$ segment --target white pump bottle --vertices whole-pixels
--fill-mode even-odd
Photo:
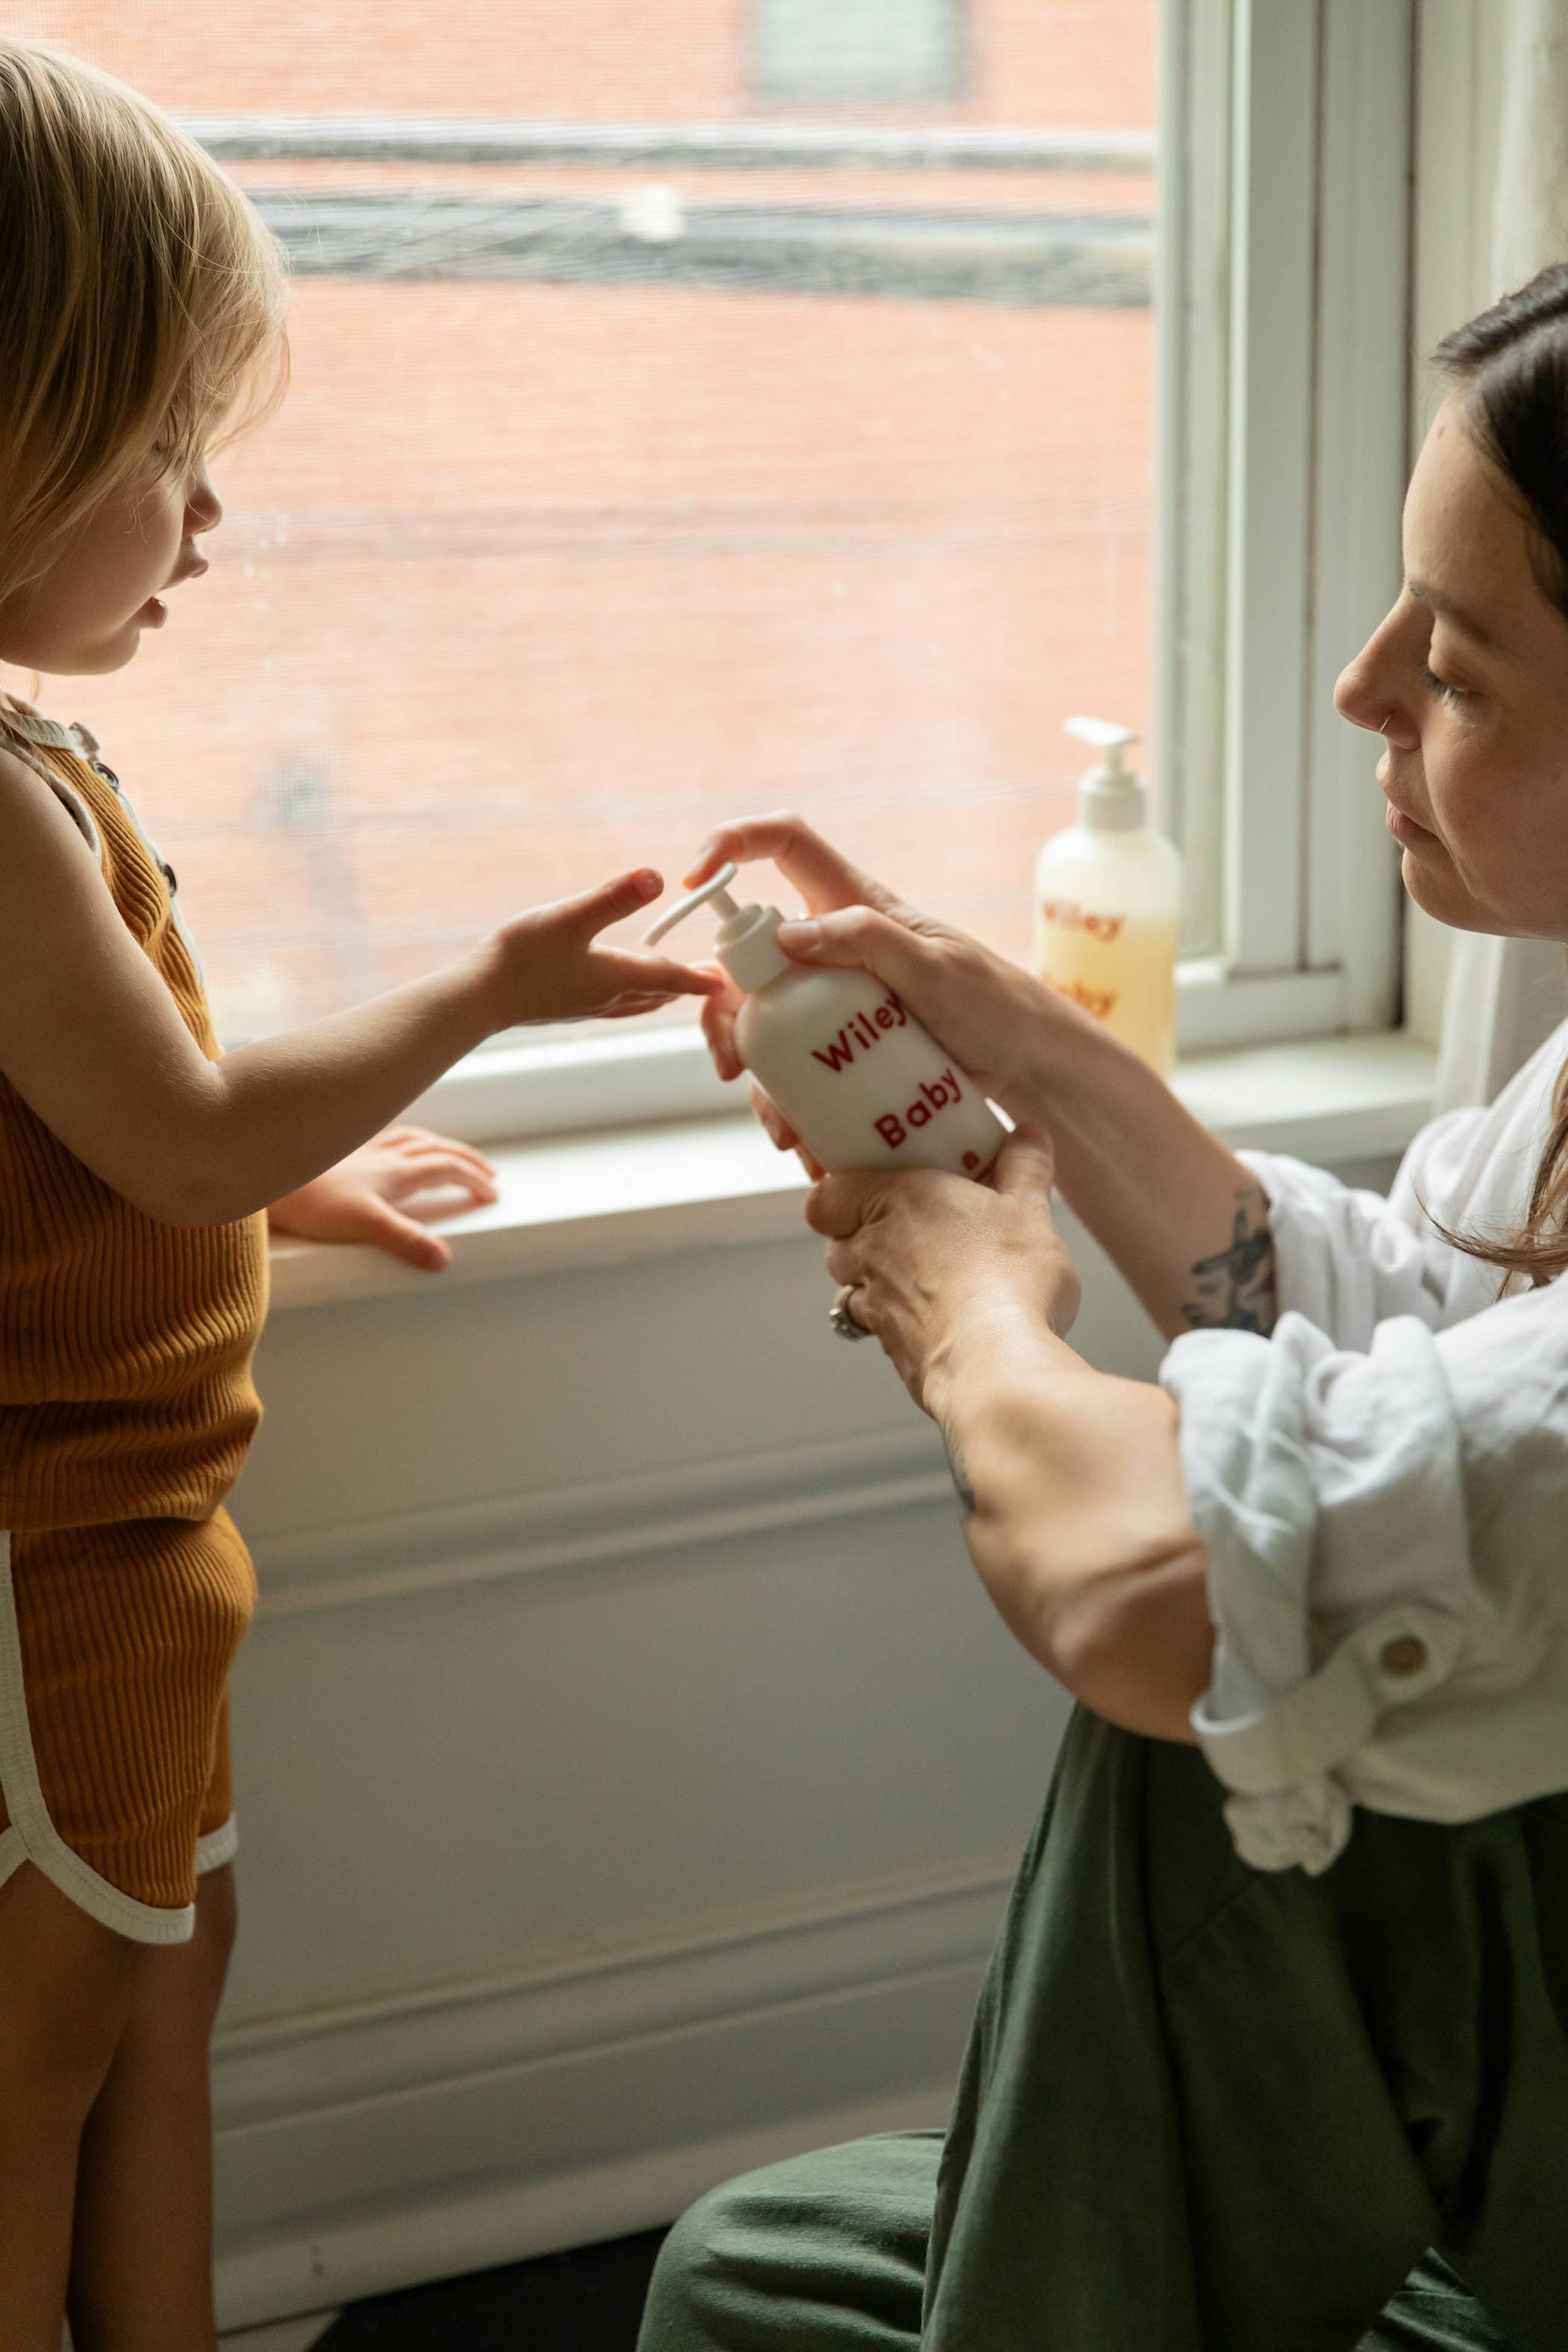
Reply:
[[[1079,782],[1078,824],[1047,841],[1036,874],[1035,968],[1040,978],[1069,996],[1163,1075],[1174,1062],[1174,983],[1182,883],[1182,859],[1173,845],[1148,825],[1145,788],[1121,759],[1124,747],[1136,740],[1131,730],[1108,721],[1078,716],[1065,720],[1066,731],[1099,748],[1105,756]]]
[[[662,915],[645,934],[644,945],[655,945],[698,907],[710,902],[721,919],[716,944],[719,958],[746,998],[736,1023],[736,1050],[815,1158],[828,1171],[933,1168],[980,1177],[991,1167],[1005,1132],[971,1078],[961,1071],[885,983],[861,970],[811,968],[794,961],[776,945],[775,935],[785,916],[776,907],[739,906],[728,892],[738,869],[731,863]]]

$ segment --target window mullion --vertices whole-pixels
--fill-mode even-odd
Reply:
[[[1324,0],[1322,121],[1319,197],[1319,284],[1315,392],[1312,617],[1308,720],[1309,844],[1306,949],[1310,964],[1342,968],[1344,1024],[1355,1030],[1390,1025],[1397,1013],[1400,891],[1367,737],[1334,714],[1333,682],[1396,594],[1401,570],[1399,520],[1408,460],[1406,374],[1409,331],[1410,165],[1412,127],[1412,10],[1399,4],[1367,9],[1357,0]]]
[[[1184,956],[1217,954],[1222,936],[1224,658],[1226,630],[1229,248],[1231,224],[1232,0],[1167,0],[1163,8],[1155,299],[1157,415],[1155,781],[1159,822],[1183,850],[1187,870],[1182,942]]]
[[[1310,551],[1310,498],[1319,8],[1301,0],[1237,0],[1234,265],[1232,268],[1229,523],[1226,572],[1225,950],[1235,971],[1258,973],[1298,969],[1303,964],[1303,838]]]

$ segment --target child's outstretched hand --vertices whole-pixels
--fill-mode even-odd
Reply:
[[[495,1004],[494,1028],[595,1017],[624,1017],[653,1011],[682,995],[709,996],[722,986],[722,976],[647,952],[596,947],[597,933],[647,907],[663,889],[662,877],[650,869],[641,869],[567,899],[517,915],[485,940],[478,953]]]
[[[495,1170],[475,1148],[418,1128],[400,1127],[375,1137],[330,1170],[270,1206],[268,1215],[272,1231],[318,1242],[370,1244],[421,1269],[438,1272],[450,1261],[449,1246],[407,1209],[406,1203],[424,1200],[423,1215],[457,1213],[451,1195],[459,1195],[461,1207],[481,1206],[497,1199]]]

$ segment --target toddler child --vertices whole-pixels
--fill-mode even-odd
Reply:
[[[0,696],[0,2344],[6,2352],[58,2352],[67,2305],[78,2352],[212,2352],[207,2043],[234,1927],[225,1681],[253,1603],[250,1560],[223,1505],[259,1417],[249,1368],[265,1307],[268,1204],[289,1231],[376,1238],[434,1264],[442,1247],[397,1213],[396,1201],[434,1180],[487,1192],[480,1156],[406,1129],[371,1142],[418,1093],[488,1035],[520,1023],[640,1013],[716,983],[664,959],[598,949],[595,935],[658,894],[647,870],[510,919],[458,962],[353,1011],[220,1055],[173,885],[89,732]],[[283,378],[282,277],[277,248],[243,197],[198,148],[126,87],[47,47],[0,36],[0,659],[52,675],[113,671],[167,615],[166,592],[206,570],[196,541],[220,520],[208,453],[275,398]]]

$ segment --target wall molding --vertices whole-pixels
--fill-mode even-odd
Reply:
[[[942,1874],[873,1883],[824,1903],[742,1914],[700,1930],[608,1951],[589,1951],[458,1984],[423,1986],[300,2013],[221,2024],[214,2042],[215,2121],[219,2134],[464,2074],[535,2063],[786,2003],[820,2000],[968,1962],[987,1949],[1015,1871],[1016,1856],[993,1853]]]
[[[951,2105],[952,2084],[945,2080],[926,2089],[812,2115],[537,2180],[470,2183],[445,2200],[335,2221],[296,2236],[218,2253],[215,2277],[218,2325],[225,2332],[332,2308],[347,2301],[666,2225],[709,2189],[767,2164],[818,2148],[890,2131],[941,2128]]]
[[[943,2121],[961,2044],[1013,1874],[1014,1856],[992,1853],[942,1873],[879,1880],[815,1906],[745,1914],[630,1949],[571,1955],[501,1977],[430,1987],[220,2029],[213,2053],[220,2216],[218,2279],[223,2326],[239,2326],[667,2220],[710,2183],[780,2154],[858,2133]]]
[[[420,2282],[665,2222],[711,2183],[787,2153],[861,2133],[943,2123],[979,1989],[1063,1707],[1058,1692],[1014,1655],[969,1577],[940,1437],[877,1365],[822,1337],[818,1305],[738,1369],[706,1353],[661,1354],[647,1324],[690,1286],[661,1269],[655,1280],[604,1280],[530,1302],[473,1284],[438,1303],[462,1328],[430,1346],[425,1302],[297,1321],[274,1352],[272,1455],[237,1508],[258,1565],[259,1616],[236,1689],[248,1948],[214,2047],[218,2304],[226,2329],[259,2325]],[[679,1370],[646,1419],[609,1383],[584,1430],[549,1395],[554,1350],[576,1343]],[[705,1265],[695,1296],[784,1299],[795,1263],[769,1242],[742,1265]],[[440,1385],[441,1413],[397,1453],[416,1374]]]
[[[519,1577],[629,1565],[670,1551],[914,1507],[952,1505],[952,1487],[936,1433],[921,1421],[897,1429],[549,1488],[534,1488],[468,1503],[260,1538],[252,1544],[259,1581],[258,1621]]]

